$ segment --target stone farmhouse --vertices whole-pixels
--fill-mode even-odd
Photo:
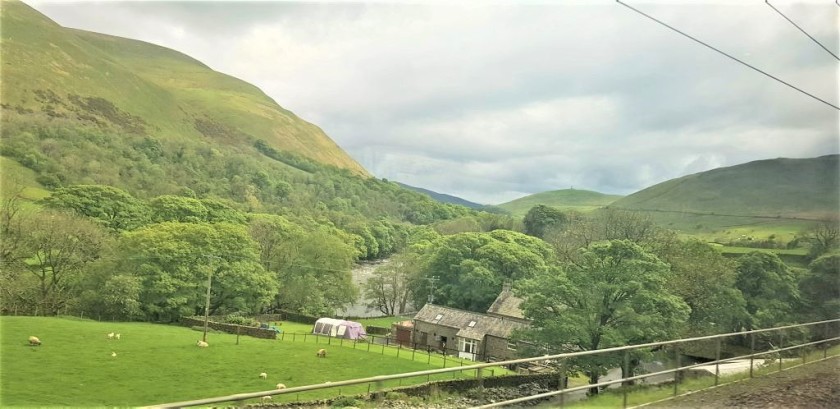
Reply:
[[[513,295],[508,284],[500,294],[485,314],[461,310],[427,303],[414,317],[413,340],[417,348],[434,349],[463,358],[480,361],[495,361],[516,358],[517,345],[509,340],[513,331],[528,326],[528,321],[523,316],[519,306],[522,300]]]

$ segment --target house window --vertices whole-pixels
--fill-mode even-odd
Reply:
[[[439,320],[444,316],[441,314],[437,314],[435,318],[433,319],[435,320]]]
[[[459,350],[465,352],[474,354],[477,353],[478,347],[478,341],[476,340],[464,338],[459,338]]]
[[[468,325],[468,327],[474,327],[476,325],[476,321],[470,321]]]
[[[517,348],[517,343],[509,340],[507,343],[507,349],[510,350],[515,351]]]

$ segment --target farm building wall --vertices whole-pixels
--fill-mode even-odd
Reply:
[[[208,327],[218,331],[222,331],[227,333],[245,335],[257,338],[272,339],[276,339],[276,332],[273,330],[256,327],[252,327],[208,321]],[[180,321],[181,325],[189,327],[204,326],[204,318],[198,318],[182,317]]]
[[[457,347],[457,342],[456,335],[460,329],[452,328],[433,324],[421,321],[415,321],[414,334],[414,341],[417,345],[417,349],[425,349],[430,348],[440,350],[444,349],[443,340],[445,338],[445,348],[448,350],[455,350]],[[479,351],[481,350],[479,346]]]
[[[485,349],[482,350],[487,360],[492,360],[492,361],[513,359],[518,358],[516,350],[509,349],[509,339],[497,337],[489,335],[486,335],[484,341]]]

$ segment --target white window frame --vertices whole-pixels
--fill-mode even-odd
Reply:
[[[476,354],[478,350],[478,345],[479,341],[477,340],[466,338],[459,338],[459,351],[468,353],[472,354]]]

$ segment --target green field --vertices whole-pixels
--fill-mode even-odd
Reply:
[[[202,334],[189,328],[145,323],[115,323],[65,318],[27,317],[0,317],[2,336],[0,340],[0,406],[136,406],[220,396],[231,394],[272,390],[278,382],[291,387],[349,379],[433,369],[439,361],[410,360],[405,349],[399,358],[391,354],[393,348],[373,348],[370,352],[360,346],[355,349],[348,343],[343,346],[331,344],[327,359],[318,359],[314,353],[321,347],[311,342],[293,342],[240,337],[238,346],[236,334],[208,333],[209,348],[203,349],[194,346]],[[368,392],[368,384],[274,397],[274,401],[315,399]],[[386,387],[425,382],[427,377],[388,382]],[[44,344],[39,347],[29,347],[27,341],[29,335],[37,335]],[[439,378],[470,377],[471,373],[442,374]],[[105,335],[110,332],[122,333],[121,340],[109,340]],[[257,377],[262,372],[268,373],[268,380]]]
[[[623,196],[616,195],[610,195],[592,191],[577,189],[565,189],[538,193],[523,197],[497,206],[508,211],[514,216],[522,217],[533,207],[537,205],[544,205],[556,208],[562,210],[573,210],[583,213],[587,213],[610,204]]]

